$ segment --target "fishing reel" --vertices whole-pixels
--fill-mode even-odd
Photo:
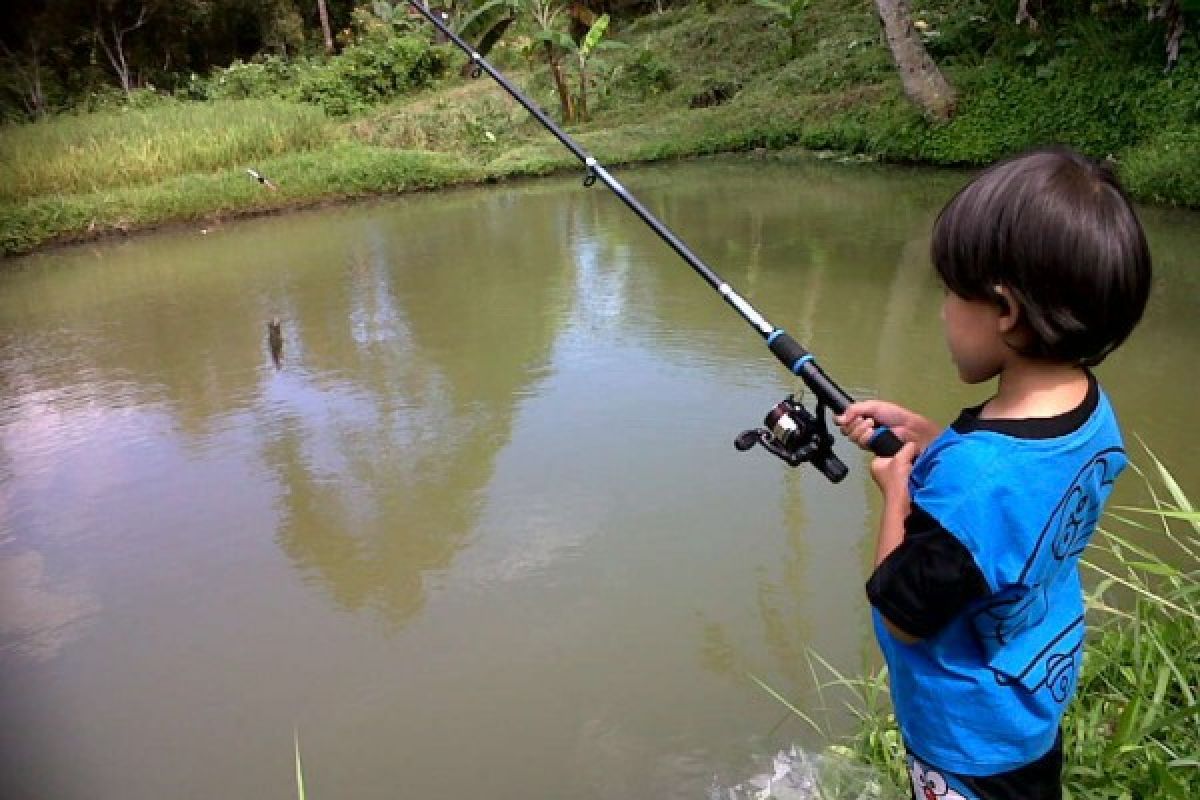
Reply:
[[[834,439],[827,426],[824,402],[818,400],[814,415],[791,395],[772,408],[764,418],[764,427],[747,430],[737,436],[734,443],[736,449],[743,452],[760,445],[793,468],[809,462],[831,482],[840,482],[848,473],[848,469],[832,450]]]

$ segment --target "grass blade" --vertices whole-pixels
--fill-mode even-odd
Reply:
[[[298,741],[298,731],[294,728],[295,774],[298,798],[300,800],[306,800],[303,771]]]
[[[823,733],[822,730],[811,717],[799,709],[770,686],[755,675],[751,673],[747,673],[748,677],[772,697],[783,705],[798,717],[819,733]]]

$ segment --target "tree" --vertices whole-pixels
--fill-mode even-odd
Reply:
[[[43,62],[44,42],[50,22],[50,9],[38,9],[29,15],[30,24],[19,26],[21,33],[19,38],[14,40],[16,51],[0,37],[0,67],[5,78],[0,79],[0,89],[7,90],[18,96],[27,114],[32,118],[45,116],[48,111],[48,105],[43,77]]]
[[[1166,68],[1169,72],[1176,66],[1179,56],[1179,49],[1185,28],[1182,0],[1151,0],[1148,15],[1150,19],[1162,19],[1167,26],[1166,41],[1166,53],[1167,63]]]
[[[324,44],[327,55],[332,55],[334,52],[334,44],[327,6],[325,0],[317,0],[318,11],[324,40]]]
[[[1200,13],[1200,0],[1136,0],[1136,5],[1145,10],[1146,18],[1150,21],[1161,20],[1166,27],[1165,43],[1166,68],[1168,72],[1174,69],[1179,59],[1179,50],[1186,28],[1185,13]],[[1029,0],[1020,0],[1015,21],[1017,25],[1026,24],[1031,32],[1038,32],[1039,22],[1029,8]],[[1092,12],[1098,14],[1107,12],[1109,4],[1095,2],[1092,6]],[[1046,3],[1039,3],[1043,12],[1048,7]],[[1120,4],[1123,8],[1128,4],[1128,0],[1123,0]]]
[[[578,74],[578,94],[574,97],[575,103],[573,109],[576,121],[586,121],[589,115],[588,108],[588,91],[591,80],[589,69],[596,51],[624,47],[623,43],[611,41],[603,41],[610,19],[606,13],[594,19],[594,20],[578,44],[569,34],[557,30],[541,34],[551,38],[556,46],[566,53],[570,53],[575,58]]]
[[[43,86],[39,48],[36,38],[31,38],[29,44],[29,52],[22,57],[11,50],[0,41],[3,58],[0,63],[5,65],[12,88],[19,94],[29,116],[35,118],[45,116],[47,112],[47,103]]]
[[[541,44],[542,56],[550,68],[560,102],[563,121],[568,123],[574,121],[575,117],[574,103],[566,79],[562,64],[566,51],[557,43],[561,41],[559,35],[566,35],[556,26],[563,9],[555,0],[528,0],[528,7],[538,29],[535,35],[533,47]]]
[[[890,51],[898,69],[905,94],[928,115],[937,119],[947,119],[954,114],[957,99],[955,92],[926,50],[913,24],[908,0],[876,0],[876,6]]]
[[[136,18],[129,22],[127,14],[128,9],[123,4],[110,2],[105,6],[98,6],[93,28],[95,39],[103,49],[126,95],[131,93],[134,82],[133,68],[127,56],[125,37],[143,26],[147,23],[150,10],[144,2],[138,9]],[[101,17],[101,8],[108,12],[107,27]]]

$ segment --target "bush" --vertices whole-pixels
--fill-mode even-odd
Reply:
[[[1153,201],[1200,208],[1200,127],[1189,130],[1169,130],[1124,153],[1121,162],[1122,179],[1130,192]]]
[[[910,103],[870,110],[870,126],[880,132],[874,144],[882,158],[897,161],[921,161],[942,164],[981,164],[1030,147],[1052,143],[1068,144],[1094,157],[1119,156],[1132,148],[1139,150],[1166,130],[1195,130],[1200,117],[1197,88],[1200,78],[1195,67],[1182,68],[1174,75],[1165,77],[1158,66],[1130,67],[1117,72],[1079,55],[1065,54],[1038,66],[994,62],[974,68],[952,68],[946,71],[959,90],[961,99],[957,115],[945,124],[927,122]]]
[[[370,38],[348,47],[339,55],[322,65],[310,67],[302,71],[294,91],[295,99],[320,106],[331,115],[344,115],[359,111],[370,105],[428,85],[436,78],[445,74],[452,62],[451,53],[444,48],[431,46],[425,38],[405,35]]]
[[[207,78],[193,77],[184,91],[190,98],[199,100],[280,98],[319,106],[328,114],[342,116],[357,112],[376,102],[389,99],[428,85],[447,72],[453,58],[446,48],[432,46],[424,36],[392,34],[390,29],[379,28],[349,45],[338,55],[325,61],[289,61],[274,54],[252,62],[236,61],[227,68],[214,70]]]
[[[674,69],[650,49],[638,50],[635,56],[620,67],[615,88],[619,90],[628,90],[641,101],[649,97],[675,88],[677,81]]]
[[[198,79],[195,75],[185,91],[194,98],[202,100],[282,97],[287,94],[289,84],[302,66],[295,65],[276,55],[271,55],[256,61],[246,63],[236,59],[228,68],[214,70],[207,79]]]

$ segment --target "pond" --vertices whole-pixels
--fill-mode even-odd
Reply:
[[[863,591],[878,506],[863,456],[840,443],[852,474],[840,485],[731,443],[796,385],[743,322],[604,188],[583,189],[576,177],[418,195],[199,229],[199,225],[13,260],[0,269],[0,731],[0,795],[56,798],[293,797],[293,732],[298,733],[310,798],[702,798],[713,781],[735,783],[783,746],[819,747],[823,739],[751,681],[755,674],[838,733],[850,723],[816,688],[808,653],[853,676],[877,664]],[[851,395],[894,398],[944,420],[982,395],[957,383],[936,318],[941,293],[927,260],[932,218],[966,174],[906,169],[722,158],[617,172],[623,183],[771,320],[797,336]],[[1158,279],[1149,311],[1132,341],[1098,370],[1121,414],[1135,462],[1148,464],[1139,437],[1191,488],[1199,485],[1200,456],[1191,442],[1200,350],[1200,215],[1145,208]],[[1131,473],[1119,487],[1118,502],[1145,502],[1145,490]],[[274,359],[266,326],[278,317],[282,352]]]

